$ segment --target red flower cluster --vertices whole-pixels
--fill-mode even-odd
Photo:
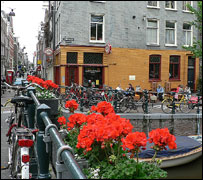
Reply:
[[[98,115],[94,114],[87,116],[87,125],[84,125],[80,132],[79,136],[78,137],[78,143],[76,147],[79,148],[83,148],[87,150],[85,151],[89,151],[92,149],[91,146],[95,141],[100,142],[101,142],[101,148],[102,148],[106,147],[104,146],[105,142],[109,142],[113,140],[117,140],[122,137],[124,137],[130,132],[132,132],[133,127],[129,120],[127,120],[124,118],[120,118],[120,116],[113,113],[111,113],[106,116]]]
[[[177,148],[177,144],[175,142],[176,139],[174,135],[170,134],[169,130],[167,129],[169,128],[159,129],[160,128],[153,130],[150,132],[149,133],[149,139],[148,139],[150,143],[154,143],[155,146],[152,148],[159,150],[167,149],[166,148],[167,144],[170,149],[175,149]]]
[[[66,123],[66,119],[63,115],[62,117],[59,117],[57,121],[58,121],[60,125],[65,125]]]
[[[75,112],[73,111],[76,110],[78,108],[79,104],[74,100],[68,100],[70,101],[66,101],[65,108],[69,108],[71,112]]]
[[[147,143],[147,138],[144,132],[132,132],[134,133],[130,133],[126,136],[125,140],[124,138],[121,140],[123,144],[122,146],[125,151],[127,147],[128,148],[131,150],[139,150],[140,147],[144,147],[141,149],[147,149],[145,148]]]
[[[68,129],[69,130],[73,129],[74,127],[78,127],[79,128],[82,124],[86,122],[86,115],[77,113],[78,114],[74,114],[72,115],[68,118],[69,122],[67,123]]]
[[[48,80],[44,81],[44,80],[35,76],[28,75],[27,78],[27,80],[33,82],[31,83],[36,83],[43,87],[43,88],[47,89],[52,88],[50,89],[54,88],[55,88],[55,89],[59,87],[58,85],[54,83],[50,80]]]
[[[111,113],[115,113],[113,106],[112,107],[111,103],[104,101],[100,102],[97,104],[97,107],[93,106],[91,107],[91,111],[95,111],[100,113],[105,116],[106,115]]]

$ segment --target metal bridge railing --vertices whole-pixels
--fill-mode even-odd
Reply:
[[[49,142],[55,143],[57,151],[56,157],[57,155],[56,162],[51,162],[56,164],[57,179],[62,179],[62,173],[65,171],[69,171],[73,179],[86,179],[86,178],[77,162],[74,158],[74,153],[71,147],[65,144],[60,135],[58,131],[58,129],[56,125],[52,123],[49,117],[51,109],[50,107],[44,104],[40,104],[39,100],[36,98],[35,93],[35,88],[32,87],[28,89],[28,96],[32,97],[36,106],[35,120],[37,125],[39,129],[39,131],[37,135],[37,151],[39,163],[39,173],[38,178],[41,179],[50,179],[51,177],[49,170],[49,158],[50,154],[49,149]]]

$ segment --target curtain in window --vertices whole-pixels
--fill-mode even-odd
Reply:
[[[147,31],[147,43],[152,44],[157,44],[157,21],[152,20],[148,20]]]
[[[175,44],[175,30],[167,29],[166,32],[166,44]]]
[[[157,43],[157,29],[147,29],[147,43],[154,44],[152,43]]]

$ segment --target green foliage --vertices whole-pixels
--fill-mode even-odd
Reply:
[[[200,33],[200,37],[201,35],[200,40],[198,40],[194,39],[193,46],[185,47],[183,45],[183,48],[187,50],[192,52],[196,58],[197,57],[202,58],[202,39],[201,41],[202,33],[202,1],[198,1],[198,8],[196,9],[191,6],[192,5],[187,4],[187,8],[188,7],[190,11],[194,13],[196,17],[196,18],[197,19],[190,23],[190,24],[195,26],[199,31],[201,34]]]
[[[167,172],[158,167],[156,164],[143,162],[139,163],[132,159],[123,158],[123,159],[119,161],[116,165],[114,164],[109,163],[105,161],[102,161],[102,163],[91,168],[86,169],[85,168],[83,172],[86,174],[87,178],[92,178],[111,179],[155,179],[166,178],[167,176]],[[96,177],[94,173],[91,172],[96,172]]]

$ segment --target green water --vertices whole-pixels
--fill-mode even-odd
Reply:
[[[201,157],[190,163],[180,166],[173,167],[164,169],[165,170],[168,172],[168,176],[167,179],[202,179],[202,155]]]

